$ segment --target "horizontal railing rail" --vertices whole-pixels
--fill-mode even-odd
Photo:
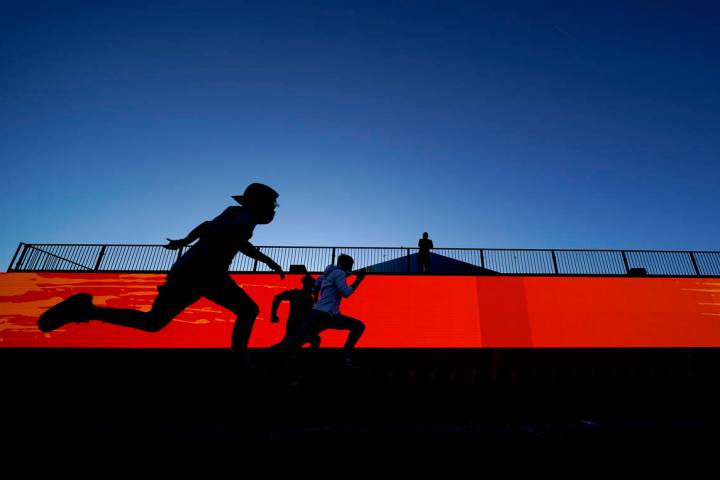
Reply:
[[[554,249],[462,248],[436,248],[431,251],[430,272],[440,274],[575,275],[603,275],[720,276],[720,251],[604,250]],[[85,272],[167,272],[189,247],[171,251],[160,245],[97,244],[36,244],[20,243],[7,271],[12,272],[72,271]],[[322,272],[328,264],[334,264],[339,255],[348,254],[355,259],[354,269],[365,268],[371,273],[418,273],[418,249],[409,247],[354,247],[258,246],[260,251],[274,260],[286,271],[290,271],[292,266],[299,266],[312,273]],[[264,264],[239,253],[232,261],[229,268],[230,273],[265,272],[272,271]]]

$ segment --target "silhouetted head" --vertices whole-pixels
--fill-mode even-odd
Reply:
[[[337,259],[337,266],[349,273],[352,269],[354,262],[353,258],[346,254],[340,254]]]
[[[429,234],[427,233],[429,232],[424,232],[423,235],[423,239],[428,239]]]
[[[232,196],[236,201],[247,208],[255,218],[259,224],[265,224],[269,223],[274,219],[275,213],[275,209],[279,206],[276,200],[279,195],[274,189],[266,185],[258,183],[252,183],[247,187],[242,195]]]
[[[302,278],[303,291],[304,290],[309,291],[314,287],[315,283],[315,279],[312,275],[308,274]]]

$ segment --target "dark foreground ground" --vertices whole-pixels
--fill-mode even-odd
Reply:
[[[428,455],[480,455],[502,450],[517,452],[544,449],[560,454],[569,448],[586,450],[643,448],[666,452],[720,445],[717,381],[720,370],[720,352],[714,349],[470,350],[358,350],[355,355],[359,370],[345,369],[339,350],[303,351],[288,367],[260,351],[251,351],[251,369],[228,350],[0,349],[2,368],[2,435],[4,447],[34,453],[121,452],[155,451],[160,448],[187,451],[283,452],[309,450],[321,456],[373,449],[386,455],[410,451],[416,460]]]

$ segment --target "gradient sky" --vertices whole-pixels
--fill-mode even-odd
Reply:
[[[267,182],[281,193],[276,221],[256,229],[254,244],[297,245],[409,246],[427,229],[438,247],[621,248],[719,250],[720,112],[720,2],[609,1],[597,2],[390,2],[216,2],[162,2],[0,2],[0,268],[5,270],[18,242],[76,243],[162,243],[166,237],[181,237],[201,221],[214,217],[251,181]]]

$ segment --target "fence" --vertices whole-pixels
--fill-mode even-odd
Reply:
[[[475,248],[438,248],[432,250],[432,273],[543,275],[626,275],[642,269],[649,275],[674,276],[720,276],[720,252],[622,250],[512,249]],[[8,270],[12,272],[33,271],[167,272],[188,247],[178,250],[169,250],[160,245],[74,244],[19,244]],[[287,272],[291,265],[302,265],[310,272],[321,272],[341,254],[351,255],[355,261],[354,268],[367,268],[370,273],[417,273],[417,248],[393,247],[317,247],[295,246],[259,246],[259,250],[273,259]],[[269,272],[268,266],[242,254],[237,254],[230,265],[230,272]]]

